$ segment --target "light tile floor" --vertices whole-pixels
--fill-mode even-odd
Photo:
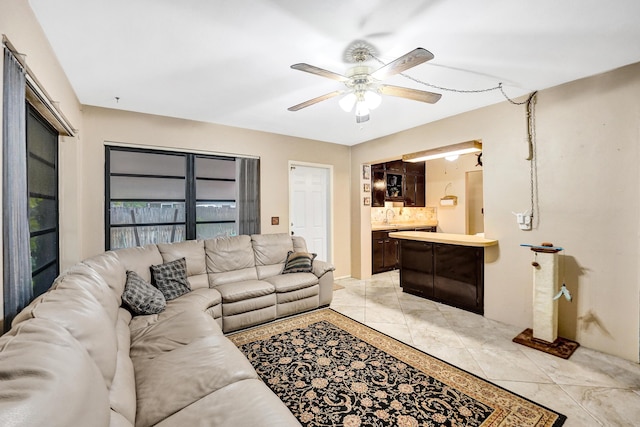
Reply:
[[[370,280],[342,279],[336,282],[345,288],[334,292],[331,308],[384,333],[523,396],[568,416],[565,427],[607,426],[640,426],[640,365],[580,346],[568,361],[512,342],[513,338],[524,329],[488,319],[484,317],[401,292],[397,271],[374,275]]]

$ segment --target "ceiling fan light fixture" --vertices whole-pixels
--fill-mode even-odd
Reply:
[[[341,99],[339,100],[339,104],[342,109],[346,112],[351,112],[356,104],[357,98],[356,96],[352,91],[345,96]]]
[[[367,90],[364,94],[364,100],[367,106],[370,110],[372,110],[380,106],[382,98],[379,94],[371,90]]]
[[[418,48],[386,64],[374,71],[364,63],[370,58],[375,59],[375,50],[363,42],[357,42],[348,52],[349,60],[357,64],[344,75],[333,72],[305,63],[299,63],[291,65],[293,69],[313,74],[343,83],[346,87],[346,95],[339,102],[340,107],[346,112],[352,112],[355,106],[356,123],[362,123],[368,121],[370,111],[380,106],[381,102],[381,94],[435,104],[442,95],[429,92],[403,87],[380,84],[381,80],[401,73],[407,70],[433,58],[433,54],[422,48]],[[289,111],[298,111],[322,101],[344,94],[344,90],[336,90],[336,91],[314,98],[288,108]]]
[[[368,116],[370,112],[370,110],[366,102],[367,101],[358,101],[356,104],[355,108],[355,112],[356,116],[361,117]]]

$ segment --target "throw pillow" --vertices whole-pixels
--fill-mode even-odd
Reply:
[[[127,277],[123,294],[122,299],[126,306],[135,314],[139,315],[156,314],[162,312],[166,306],[166,300],[162,293],[156,288],[146,281],[133,271],[127,271]]]
[[[159,265],[151,265],[151,270],[153,281],[153,285],[157,287],[162,293],[167,301],[172,300],[191,291],[187,278],[187,272],[186,259],[182,258]]]
[[[291,273],[308,272],[313,272],[312,264],[317,254],[313,253],[301,252],[297,252],[289,251],[284,265],[283,274]]]

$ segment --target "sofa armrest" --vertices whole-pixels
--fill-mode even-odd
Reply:
[[[314,275],[315,275],[319,278],[321,278],[326,273],[331,271],[331,272],[335,270],[335,267],[331,264],[327,262],[318,260],[314,260],[312,265],[313,269],[312,271]]]
[[[319,306],[327,306],[331,304],[333,293],[333,285],[334,281],[333,272],[336,268],[331,264],[325,261],[313,260],[313,274],[319,278]]]

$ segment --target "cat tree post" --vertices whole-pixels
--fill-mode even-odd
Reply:
[[[552,344],[557,339],[558,319],[558,301],[553,299],[558,291],[558,253],[535,252],[535,257],[533,273],[534,294],[533,299],[533,338],[545,341]]]
[[[521,246],[529,247],[534,253],[534,261],[530,263],[533,267],[533,328],[526,329],[512,340],[515,342],[562,358],[568,359],[579,345],[577,342],[558,336],[558,304],[557,299],[563,294],[567,300],[571,300],[570,294],[563,284],[559,293],[559,270],[558,265],[560,259],[558,253],[564,249],[555,247],[550,243],[543,243],[539,245],[521,244]]]

